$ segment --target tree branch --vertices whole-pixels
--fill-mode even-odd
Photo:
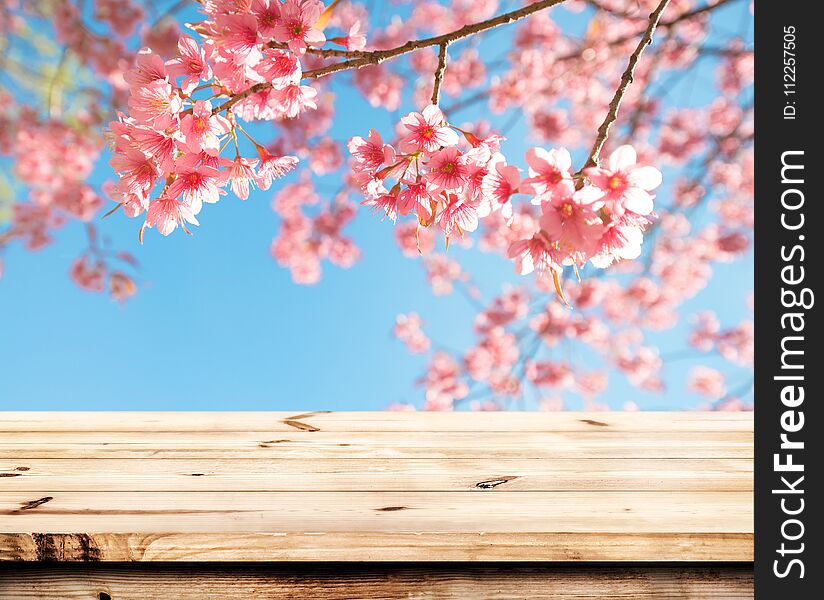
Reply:
[[[635,50],[630,57],[628,64],[621,78],[620,83],[609,105],[608,113],[598,130],[597,136],[587,160],[582,169],[593,166],[597,166],[600,153],[608,137],[610,128],[617,118],[620,105],[626,92],[633,80],[634,71],[644,50],[652,41],[653,35],[663,12],[670,0],[661,0],[656,9],[650,14],[648,25],[642,37]]]
[[[497,27],[518,21],[542,10],[561,4],[564,0],[539,0],[539,1],[516,10],[508,12],[478,23],[468,25],[448,33],[433,37],[419,40],[411,40],[397,47],[385,50],[378,50],[363,52],[362,56],[324,66],[320,68],[304,72],[303,79],[317,79],[337,72],[360,68],[369,65],[377,65],[386,60],[400,56],[423,48],[450,44],[458,40],[466,38]],[[213,114],[229,109],[235,104],[249,96],[270,88],[272,83],[264,82],[256,84],[245,90],[236,94],[227,101],[213,109]]]
[[[678,24],[703,14],[711,12],[735,0],[717,0],[719,1],[683,13],[666,21],[660,21],[656,27],[669,29]],[[606,47],[610,47],[620,46],[635,39],[638,34],[634,33],[622,36],[605,42]],[[564,62],[579,59],[583,51],[587,49],[588,45],[568,53],[555,58],[555,62]]]
[[[432,91],[431,103],[434,105],[438,105],[439,101],[440,91],[446,67],[447,53],[447,49],[448,45],[444,43],[440,45],[438,57],[438,64],[434,76],[433,93]]]

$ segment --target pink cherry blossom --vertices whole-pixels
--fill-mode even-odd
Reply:
[[[349,152],[354,156],[356,161],[355,165],[358,170],[375,170],[385,163],[392,163],[394,159],[394,152],[389,144],[384,144],[381,135],[374,129],[370,129],[368,138],[357,136],[350,139],[347,145]]]
[[[132,115],[142,123],[147,124],[157,129],[164,129],[172,125],[177,119],[183,107],[182,100],[170,84],[163,80],[157,80],[144,86],[140,86],[132,89],[132,94],[129,100],[129,107]]]
[[[223,116],[216,114],[212,115],[212,106],[210,101],[197,100],[190,114],[186,114],[180,121],[180,132],[189,151],[197,153],[203,151],[216,156],[219,151],[221,141],[220,137],[228,133],[231,128],[230,124]]]
[[[289,84],[280,89],[274,90],[273,97],[280,107],[284,116],[288,118],[294,118],[304,111],[309,110],[317,109],[317,105],[315,100],[317,96],[317,90],[309,86],[305,86],[297,84]]]
[[[151,228],[156,227],[160,234],[166,236],[171,233],[179,226],[188,233],[186,223],[199,225],[191,206],[187,202],[182,202],[168,196],[161,196],[151,202],[147,211],[145,223],[145,227]]]
[[[256,185],[257,179],[257,175],[254,169],[258,162],[258,159],[249,159],[238,156],[231,163],[228,169],[222,173],[222,179],[224,182],[228,181],[233,193],[242,200],[248,199],[250,190]]]
[[[172,77],[185,77],[179,86],[185,94],[190,94],[201,81],[209,81],[212,77],[212,70],[206,56],[205,50],[199,47],[196,41],[189,36],[184,35],[180,37],[178,44],[179,56],[166,62],[166,69]]]
[[[180,160],[176,167],[176,177],[166,190],[166,194],[171,198],[178,198],[182,196],[183,200],[189,205],[194,214],[198,214],[201,209],[202,203],[214,203],[218,202],[220,195],[226,193],[218,187],[221,174],[217,169],[204,165],[196,166],[191,159],[186,161]]]
[[[527,151],[526,161],[529,166],[529,173],[530,177],[524,180],[524,184],[530,186],[535,196],[533,202],[538,203],[551,199],[556,190],[560,190],[562,195],[569,195],[568,187],[571,182],[571,167],[572,163],[570,154],[565,148],[548,150],[537,147]]]
[[[430,340],[424,333],[422,329],[423,321],[417,313],[412,312],[407,314],[401,314],[396,317],[396,323],[393,332],[396,338],[405,344],[410,352],[415,353],[426,353],[430,348]]]
[[[347,36],[331,38],[328,41],[341,45],[349,51],[358,51],[363,50],[366,44],[366,35],[361,30],[361,22],[356,20],[350,27]]]
[[[251,9],[252,14],[256,17],[258,26],[258,31],[263,38],[272,38],[275,32],[275,28],[280,21],[280,10],[281,4],[279,0],[252,0]]]
[[[280,7],[280,19],[273,27],[272,35],[277,40],[287,44],[292,51],[297,54],[303,54],[309,45],[316,46],[322,44],[327,40],[321,30],[314,28],[323,10],[323,3],[317,0],[286,0]]]
[[[580,201],[583,190],[575,192],[567,196],[560,195],[556,190],[549,201],[542,204],[542,213],[540,224],[548,239],[552,241],[556,248],[569,256],[569,260],[578,264],[583,264],[602,248],[604,227],[599,215],[585,202]]]
[[[585,169],[586,175],[594,185],[603,192],[602,200],[613,215],[622,216],[626,210],[645,217],[653,211],[653,197],[649,192],[661,185],[662,175],[655,167],[636,165],[636,151],[630,146],[625,145],[618,148],[609,156],[607,168],[593,167]]]
[[[452,146],[437,151],[432,154],[428,162],[429,171],[426,176],[427,180],[434,185],[445,190],[458,190],[468,181],[469,171],[463,161],[459,151],[456,147]]]
[[[420,150],[428,152],[434,152],[442,147],[448,147],[457,144],[459,138],[457,132],[445,124],[446,120],[440,109],[434,105],[428,105],[421,113],[413,112],[402,118],[401,123],[410,132],[400,139],[400,148],[405,152],[414,152]]]
[[[470,199],[451,193],[447,193],[443,202],[443,206],[436,216],[434,220],[448,238],[455,230],[460,236],[465,232],[472,232],[477,229],[479,221],[478,209],[479,201],[474,199]]]
[[[167,82],[167,69],[161,57],[149,48],[143,48],[138,53],[135,59],[135,67],[123,74],[123,78],[132,88],[136,88],[148,86],[158,81]]]
[[[388,219],[394,223],[397,219],[398,215],[398,205],[399,199],[397,187],[374,198],[369,198],[360,203],[366,206],[372,207],[379,212],[382,212]]]
[[[105,286],[105,268],[103,264],[99,262],[91,264],[87,257],[82,257],[75,260],[72,265],[70,273],[72,280],[81,288],[89,291],[98,292],[103,290]]]
[[[257,177],[256,182],[261,190],[268,190],[271,186],[274,179],[280,179],[295,168],[299,161],[297,157],[293,156],[280,156],[269,153],[265,148],[258,146],[257,149],[260,157],[260,161],[257,172]]]
[[[505,218],[510,219],[513,213],[511,199],[514,194],[518,193],[520,182],[520,170],[515,166],[507,165],[502,155],[499,160],[493,161],[483,178],[481,187],[483,196],[480,212],[481,216],[485,216],[494,211],[499,210]]]
[[[724,380],[724,376],[716,370],[708,367],[700,366],[692,369],[689,376],[689,382],[688,386],[691,391],[713,399],[721,399],[726,393],[726,386]]]
[[[246,59],[251,55],[255,55],[260,52],[257,47],[259,39],[257,19],[252,15],[236,13],[219,15],[216,19],[216,25],[220,30],[219,39],[224,49]]]
[[[155,162],[140,151],[131,147],[126,147],[122,153],[115,153],[110,160],[110,164],[114,170],[120,173],[121,181],[125,187],[125,191],[138,196],[146,196],[154,186],[157,179],[160,175],[160,171]]]
[[[519,240],[513,243],[508,249],[507,256],[514,259],[516,271],[523,276],[536,270],[542,272],[552,269],[560,269],[558,260],[559,254],[545,233],[539,231],[529,239]]]
[[[420,222],[427,222],[431,220],[433,215],[432,210],[433,205],[436,201],[433,195],[436,191],[436,188],[426,180],[422,179],[415,182],[407,180],[400,180],[405,186],[400,192],[398,196],[398,210],[401,215],[406,215],[412,213],[416,214]]]
[[[301,68],[298,59],[293,53],[275,49],[267,49],[263,51],[263,58],[255,67],[255,71],[267,81],[271,82],[272,86],[276,89],[282,89],[289,85],[299,84],[301,77]]]

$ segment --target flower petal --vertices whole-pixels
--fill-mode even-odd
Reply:
[[[630,184],[636,187],[649,191],[658,187],[662,182],[662,173],[654,167],[650,166],[643,166],[630,169],[627,178]]]
[[[633,147],[629,145],[622,145],[615,150],[610,156],[608,162],[608,168],[612,171],[623,171],[627,170],[636,164],[637,156]]]

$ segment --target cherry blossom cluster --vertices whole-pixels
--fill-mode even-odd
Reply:
[[[565,266],[582,267],[588,262],[601,269],[620,259],[632,260],[640,256],[644,228],[651,222],[654,196],[650,193],[661,184],[662,175],[656,168],[637,164],[636,150],[627,145],[617,148],[603,166],[588,167],[578,174],[573,174],[571,154],[565,149],[531,148],[526,155],[530,175],[523,179],[519,167],[509,164],[499,149],[503,138],[494,134],[484,138],[449,124],[441,110],[436,105],[429,105],[420,112],[412,112],[401,119],[397,144],[387,144],[374,128],[366,138],[354,136],[347,145],[352,155],[352,177],[366,197],[363,204],[374,207],[393,222],[403,216],[413,216],[421,228],[436,227],[448,238],[477,230],[480,220],[498,213],[509,224],[513,219],[513,197],[526,194],[532,204],[541,208],[537,228],[529,237],[512,243],[507,254],[515,259],[517,271],[524,275],[534,270],[556,274]]]
[[[296,284],[312,284],[320,281],[323,259],[343,268],[348,268],[359,258],[360,252],[352,240],[343,233],[343,228],[355,217],[356,207],[345,194],[340,194],[330,202],[323,202],[309,177],[303,176],[298,182],[287,184],[276,193],[272,203],[272,209],[282,220],[279,234],[273,239],[270,250],[273,258],[283,267],[288,268]],[[310,215],[308,208],[321,208]]]
[[[253,139],[239,121],[267,120],[280,121],[297,118],[304,111],[317,109],[317,89],[300,83],[303,77],[300,59],[308,47],[327,41],[318,24],[325,6],[317,0],[257,0],[247,3],[213,1],[203,6],[208,18],[195,26],[201,40],[185,35],[179,38],[176,57],[165,60],[147,47],[139,53],[135,68],[125,75],[129,88],[128,112],[111,124],[114,152],[110,163],[121,179],[112,192],[129,217],[145,216],[142,229],[155,227],[166,236],[179,226],[186,232],[188,224],[198,225],[197,217],[204,203],[215,204],[228,188],[241,200],[246,200],[252,188],[268,189],[273,181],[295,168],[298,157],[275,154]],[[355,48],[361,38],[356,29],[340,44]],[[240,149],[243,142],[251,142],[254,155],[244,156]],[[238,95],[262,83],[261,90],[242,97]],[[229,156],[222,154],[229,147]]]

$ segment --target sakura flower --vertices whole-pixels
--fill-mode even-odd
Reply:
[[[370,129],[367,140],[359,136],[352,137],[347,144],[348,151],[355,157],[358,170],[373,170],[379,168],[385,161],[390,163],[394,161],[394,152],[390,145],[384,144],[380,134],[374,129]]]
[[[114,170],[120,174],[122,184],[125,186],[123,191],[143,197],[149,193],[160,175],[160,171],[154,161],[135,148],[131,147],[126,147],[123,152],[115,153],[110,160],[110,164]]]
[[[384,184],[385,178],[371,171],[360,171],[354,173],[352,179],[355,184],[367,195],[372,197],[377,196],[386,192],[386,188]]]
[[[456,147],[451,146],[433,153],[428,163],[429,171],[426,176],[429,181],[434,185],[447,190],[455,190],[461,188],[467,180],[468,176],[468,170],[466,166],[463,162],[459,151]]]
[[[258,25],[258,31],[263,38],[269,38],[273,37],[276,25],[280,22],[280,0],[252,0],[251,12],[256,17]]]
[[[430,347],[430,340],[422,330],[423,322],[417,313],[412,312],[407,314],[401,314],[396,317],[396,324],[393,331],[394,336],[406,345],[409,351],[413,353],[424,353],[428,351]]]
[[[326,39],[322,31],[314,27],[323,11],[323,3],[318,0],[288,0],[280,6],[280,20],[273,28],[273,37],[277,40],[287,44],[290,50],[298,54],[303,54],[308,45],[318,46],[324,43]]]
[[[483,178],[481,187],[483,196],[483,200],[479,212],[480,216],[485,216],[496,210],[500,210],[503,217],[507,219],[511,218],[513,213],[512,208],[511,197],[518,192],[520,181],[520,171],[516,166],[507,165],[501,154],[489,167],[489,171]]]
[[[148,195],[130,193],[122,181],[115,183],[108,182],[104,185],[104,189],[110,197],[121,205],[126,216],[130,218],[136,217],[146,211],[149,205],[149,199]]]
[[[212,79],[212,70],[207,60],[205,50],[200,48],[195,40],[189,36],[184,35],[179,38],[178,45],[179,56],[166,62],[166,68],[169,74],[175,77],[185,77],[180,86],[184,93],[189,94],[195,89],[201,80],[206,81]]]
[[[256,181],[261,190],[269,190],[274,179],[278,179],[284,176],[295,168],[299,161],[297,157],[293,156],[280,156],[272,154],[262,147],[258,145],[257,149],[260,157]]]
[[[135,60],[135,67],[122,75],[126,82],[134,88],[150,85],[156,81],[167,81],[167,69],[161,57],[156,54],[149,48],[143,48],[139,52]]]
[[[296,55],[293,53],[275,49],[268,49],[263,52],[263,58],[253,69],[268,82],[270,82],[275,89],[280,89],[292,84],[298,84],[301,79],[301,68]]]
[[[516,272],[522,275],[526,275],[536,270],[540,273],[551,269],[560,270],[557,252],[544,232],[538,232],[529,239],[519,240],[510,245],[507,255],[515,260]]]
[[[247,57],[252,53],[260,54],[257,48],[258,42],[258,26],[256,18],[250,14],[231,14],[227,15],[220,15],[217,19],[217,25],[221,28],[220,40],[224,49],[243,57]]]
[[[156,227],[162,235],[167,236],[175,230],[178,225],[186,232],[190,233],[186,227],[185,223],[199,225],[191,206],[187,202],[182,202],[168,196],[161,196],[151,202],[148,209],[144,226],[149,228]]]
[[[95,3],[95,18],[102,22],[108,23],[114,32],[123,37],[129,36],[134,30],[136,26],[144,16],[144,10],[138,5],[133,3],[129,0],[97,0]]]
[[[165,129],[174,123],[183,107],[182,99],[168,82],[164,80],[157,80],[145,86],[134,88],[128,102],[131,115],[141,122],[150,125],[154,128],[160,130]]]
[[[689,375],[688,388],[695,393],[706,396],[712,399],[721,399],[726,393],[726,386],[723,374],[714,369],[703,366],[693,368]]]
[[[452,231],[456,229],[461,236],[465,232],[471,232],[476,230],[479,222],[478,207],[479,201],[464,198],[455,194],[450,193],[446,195],[446,200],[441,210],[436,216],[435,222],[439,225],[447,237],[451,236]]]
[[[570,387],[575,383],[573,372],[568,363],[564,362],[542,361],[535,361],[531,360],[526,363],[525,375],[535,386],[543,386],[563,388]]]
[[[222,172],[221,177],[223,183],[228,181],[233,193],[242,200],[248,199],[250,188],[255,186],[257,177],[253,168],[259,163],[258,159],[249,159],[238,156],[229,164],[231,165],[228,170]]]
[[[551,200],[542,205],[542,215],[540,221],[541,226],[550,240],[575,263],[581,264],[600,249],[600,241],[604,230],[601,218],[584,202],[580,201],[583,190],[564,197],[553,196]]]
[[[464,131],[463,134],[472,147],[464,156],[468,163],[473,163],[479,166],[485,166],[499,150],[501,142],[505,140],[502,136],[495,134],[490,135],[482,140],[472,133]]]
[[[636,151],[628,144],[615,149],[608,159],[607,168],[597,167],[588,167],[584,172],[591,182],[603,192],[602,199],[611,213],[620,216],[626,211],[643,216],[650,214],[653,209],[653,197],[649,192],[661,185],[662,177],[660,170],[650,166],[641,166],[636,164]]]
[[[401,150],[412,153],[421,150],[428,152],[434,152],[442,147],[454,146],[458,143],[459,137],[456,131],[446,125],[446,120],[439,107],[429,104],[421,113],[413,112],[402,118],[401,122],[409,132],[400,141]]]
[[[103,291],[105,284],[105,268],[103,264],[99,262],[92,265],[86,257],[81,257],[74,261],[70,271],[70,275],[72,279],[79,287],[88,291],[98,292]]]
[[[431,220],[432,214],[432,204],[434,200],[432,194],[435,189],[432,185],[425,180],[420,180],[416,182],[405,180],[400,181],[406,185],[399,194],[398,203],[398,209],[401,215],[405,215],[415,212],[420,222],[427,222]]]
[[[132,132],[133,140],[138,149],[153,159],[162,170],[167,171],[172,171],[177,146],[175,138],[165,131],[158,131],[152,128],[145,126],[136,126]]]
[[[357,20],[350,26],[347,36],[341,37],[330,38],[329,41],[340,45],[349,51],[359,51],[364,49],[366,45],[366,37],[365,33],[361,32],[361,22]]]
[[[378,210],[383,212],[393,223],[397,220],[398,212],[398,191],[397,186],[395,188],[374,198],[367,199],[361,202],[362,205],[373,207]]]
[[[539,147],[528,149],[526,156],[526,161],[529,166],[529,178],[524,181],[536,196],[533,200],[533,204],[539,204],[544,201],[550,200],[557,190],[564,196],[569,196],[569,188],[572,184],[572,177],[570,172],[572,163],[570,153],[565,149],[553,149],[548,151]]]
[[[112,273],[109,279],[109,286],[112,298],[120,302],[124,302],[137,292],[137,287],[133,279],[124,273],[118,271]]]
[[[281,89],[274,91],[273,97],[278,103],[285,117],[290,118],[295,118],[302,112],[309,109],[317,109],[317,105],[315,101],[317,94],[317,90],[309,86],[305,86],[297,84],[290,84]]]
[[[207,100],[197,100],[190,114],[184,116],[180,124],[180,132],[184,139],[187,149],[192,152],[198,152],[202,150],[213,155],[217,155],[220,148],[220,136],[224,135],[230,131],[231,125],[224,117],[218,114],[213,115],[211,103]]]
[[[625,220],[611,222],[605,229],[604,233],[599,241],[601,251],[590,259],[593,265],[599,268],[605,268],[611,264],[617,259],[632,260],[640,256],[643,239],[643,231],[636,225]]]
[[[190,206],[194,215],[199,213],[203,202],[210,203],[218,202],[219,196],[226,193],[218,187],[220,172],[215,168],[203,165],[195,166],[196,158],[187,157],[178,161],[176,168],[176,178],[167,188],[166,195],[173,199],[181,196]]]
[[[452,410],[454,401],[466,397],[469,392],[469,387],[461,376],[461,369],[454,359],[445,352],[439,351],[432,358],[425,376],[421,382],[425,386],[426,410]]]

